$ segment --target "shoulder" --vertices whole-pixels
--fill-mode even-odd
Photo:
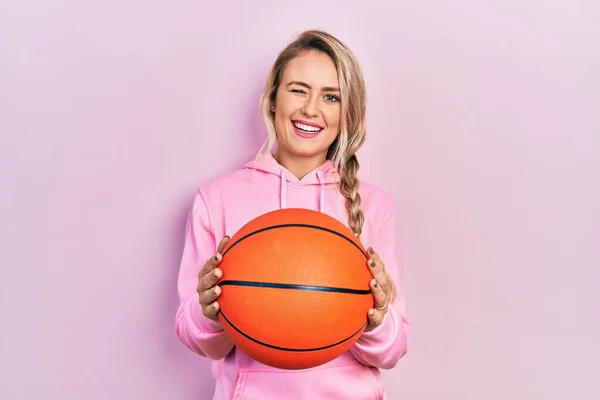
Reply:
[[[391,232],[395,232],[397,221],[397,213],[396,202],[390,193],[382,188],[370,183],[361,181],[360,184],[361,202],[361,206],[364,216],[363,232],[365,240],[374,246],[379,246],[379,240],[383,237],[391,235]]]
[[[249,181],[251,171],[243,168],[238,168],[238,169],[210,178],[197,186],[194,195],[195,208],[201,205],[208,208],[220,203],[222,198],[231,190],[239,190],[245,183]]]
[[[364,209],[371,211],[379,211],[379,213],[392,214],[395,212],[396,202],[390,193],[384,189],[371,183],[361,180],[359,190]]]
[[[239,168],[230,172],[225,173],[213,178],[208,180],[201,185],[198,190],[206,192],[209,191],[221,189],[228,187],[232,185],[241,183],[247,181],[251,174],[251,170],[243,168]]]

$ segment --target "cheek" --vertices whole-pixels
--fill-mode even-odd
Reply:
[[[282,108],[277,108],[275,115],[275,121],[276,125],[284,126],[282,125],[286,122],[285,121],[289,120],[289,116],[286,110],[285,110],[283,106]]]
[[[286,132],[290,132],[291,130],[291,125],[289,117],[285,115],[277,115],[275,122],[275,127],[278,134],[286,134]]]
[[[330,128],[334,128],[334,130],[338,130],[340,123],[340,111],[341,110],[338,109],[334,110],[330,110],[324,114],[325,121],[329,129]]]
[[[295,112],[303,107],[302,99],[297,96],[293,96],[288,93],[282,93],[276,101],[276,106],[277,114],[285,118],[289,118]]]

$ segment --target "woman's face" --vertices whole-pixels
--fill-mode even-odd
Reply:
[[[275,102],[275,125],[278,141],[278,155],[289,159],[294,157],[313,158],[320,158],[320,162],[324,162],[329,147],[337,137],[340,129],[341,106],[338,75],[334,62],[328,55],[317,51],[308,51],[290,61],[283,72],[281,83],[277,90]]]

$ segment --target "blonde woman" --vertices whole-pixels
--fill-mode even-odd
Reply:
[[[268,137],[258,156],[238,170],[215,179],[198,189],[188,219],[178,285],[180,304],[176,317],[176,333],[183,344],[198,354],[213,360],[213,375],[216,381],[214,400],[311,399],[373,400],[386,398],[379,370],[393,368],[407,351],[408,329],[403,298],[399,290],[396,252],[395,207],[392,198],[379,188],[357,179],[359,164],[355,154],[365,141],[366,92],[361,69],[350,49],[327,32],[305,31],[281,52],[275,61],[261,97],[260,108],[267,127]],[[290,371],[279,370],[256,362],[234,347],[218,321],[220,287],[216,283],[222,274],[219,265],[222,250],[230,234],[252,219],[266,212],[287,207],[309,208],[326,213],[346,223],[368,249],[371,256],[367,263],[373,277],[371,287],[376,306],[368,312],[368,326],[355,345],[347,352],[329,363],[310,369]]]

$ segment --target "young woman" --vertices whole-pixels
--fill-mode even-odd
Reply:
[[[188,219],[178,287],[181,302],[176,317],[176,333],[183,344],[196,353],[213,360],[212,372],[216,382],[214,400],[311,399],[373,400],[385,398],[379,369],[392,369],[407,351],[408,328],[402,295],[399,291],[395,228],[395,205],[390,196],[380,189],[357,179],[359,164],[355,154],[365,140],[366,95],[362,72],[353,54],[342,42],[322,31],[306,31],[280,53],[273,66],[261,98],[260,107],[268,132],[268,138],[258,157],[238,170],[213,180],[198,189]],[[224,332],[217,318],[220,290],[216,283],[222,273],[219,267],[222,250],[230,235],[250,220],[266,212],[287,207],[297,207],[318,210],[346,223],[368,249],[371,256],[366,264],[373,276],[371,287],[376,306],[368,312],[368,326],[355,345],[347,352],[333,361],[311,369],[290,371],[271,368],[255,361],[236,349]]]

